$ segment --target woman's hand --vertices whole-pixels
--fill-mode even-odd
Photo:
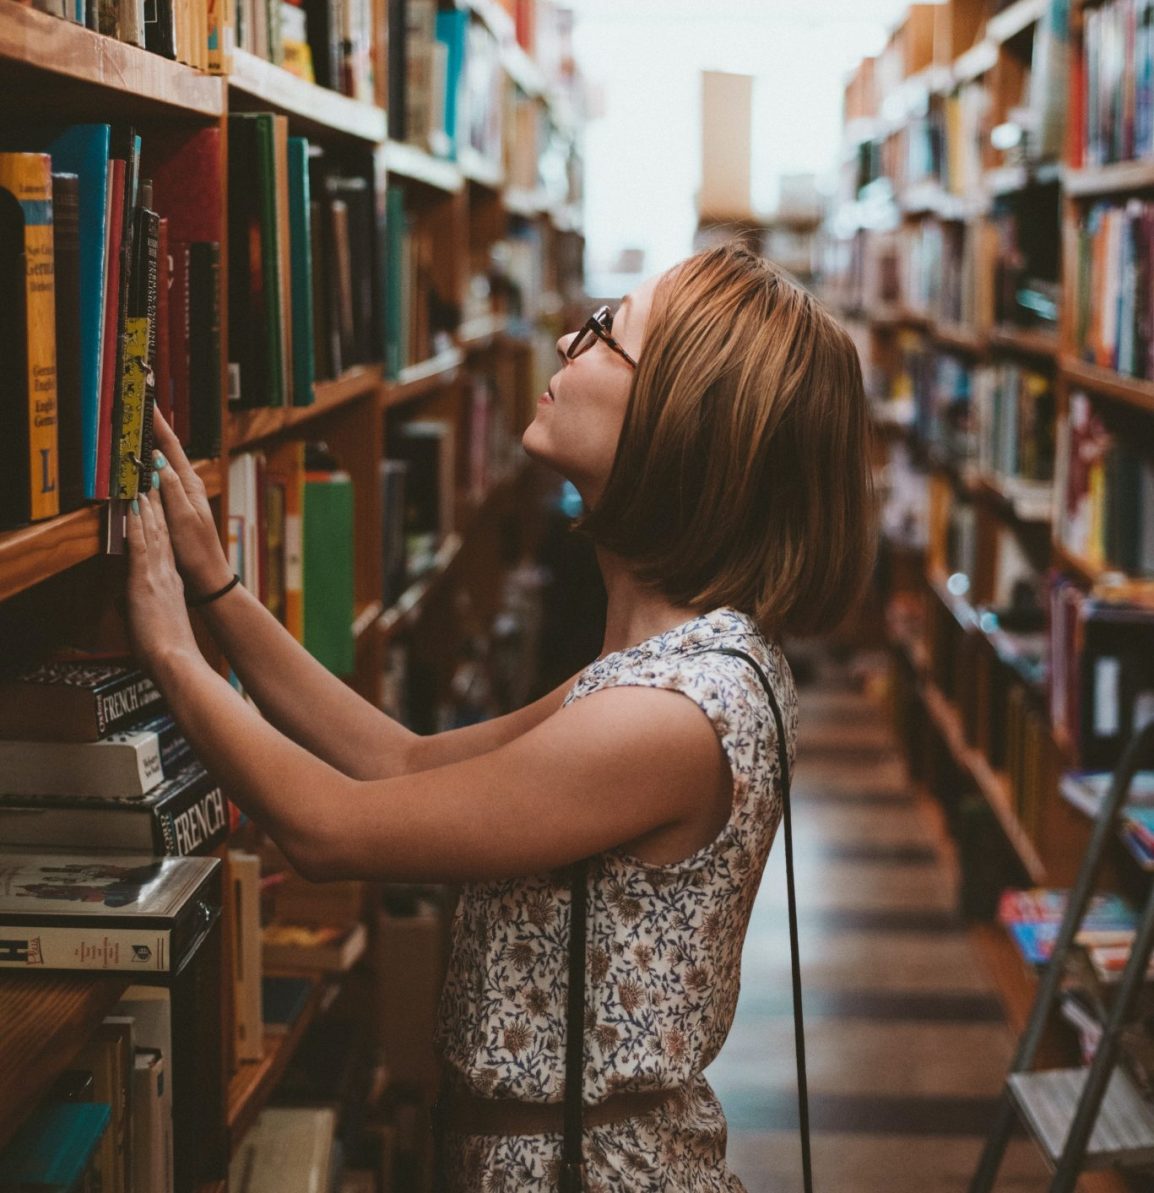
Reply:
[[[161,497],[154,488],[150,493],[133,501],[128,516],[128,569],[126,599],[129,636],[133,651],[140,664],[156,681],[169,662],[181,657],[192,658],[199,654],[184,599],[184,587],[175,563]]]
[[[154,457],[154,489],[159,489],[175,562],[192,595],[202,595],[217,591],[232,578],[233,573],[218,534],[216,523],[203,483],[192,467],[176,435],[156,408],[154,415],[154,436],[157,453]]]

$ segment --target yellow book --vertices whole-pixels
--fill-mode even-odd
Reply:
[[[1086,545],[1086,561],[1097,566],[1105,563],[1105,516],[1106,488],[1105,469],[1100,458],[1090,468],[1088,478],[1088,496],[1091,512],[1091,520]]]
[[[132,457],[140,459],[142,450],[148,351],[149,323],[147,316],[129,316],[126,320],[126,345],[122,377],[122,413],[119,450],[119,466],[117,480],[117,498],[130,499],[138,496],[140,473]]]
[[[23,387],[27,404],[27,514],[32,522],[59,514],[54,261],[51,160],[46,153],[0,153],[0,192],[8,192],[19,208],[23,223],[25,381]]]

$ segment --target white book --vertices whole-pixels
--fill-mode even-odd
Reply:
[[[99,741],[86,743],[0,740],[0,792],[12,795],[87,795],[110,798],[121,798],[146,794],[160,783],[164,776],[159,735],[153,730],[139,730],[114,734]]]
[[[147,1189],[152,1193],[173,1193],[173,1135],[171,1058],[172,1054],[172,1019],[170,991],[165,987],[137,985],[129,987],[113,1013],[132,1017],[134,1021],[134,1038],[137,1049],[151,1050],[163,1068],[157,1071],[154,1063],[150,1087],[160,1086],[150,1101],[148,1113],[157,1117],[148,1124],[149,1151],[148,1164],[149,1182],[143,1186],[134,1180],[134,1189]],[[134,1101],[134,1116],[138,1110]]]
[[[171,1147],[170,1131],[165,1130],[164,1098],[167,1085],[165,1059],[159,1049],[138,1047],[135,1052],[135,1066],[132,1088],[132,1170],[134,1191],[171,1191],[171,1161],[166,1159]]]

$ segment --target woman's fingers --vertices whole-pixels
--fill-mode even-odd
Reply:
[[[167,464],[173,468],[187,489],[190,482],[195,480],[195,473],[176,435],[157,407],[154,411],[154,437],[155,445],[165,457]]]

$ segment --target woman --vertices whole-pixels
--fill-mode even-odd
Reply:
[[[632,292],[610,321],[604,312],[558,343],[559,365],[522,440],[528,453],[568,477],[581,493],[609,596],[603,651],[582,673],[530,706],[486,723],[422,738],[389,720],[317,664],[244,587],[233,587],[203,490],[168,427],[158,418],[158,485],[130,519],[130,615],[134,644],[199,757],[306,877],[462,882],[439,1039],[451,1095],[444,1161],[456,1189],[540,1191],[555,1189],[563,1086],[569,894],[564,866],[591,857],[584,1093],[589,1190],[740,1190],[724,1161],[726,1130],[722,1111],[701,1073],[724,1043],[738,995],[740,951],[757,885],[781,815],[777,737],[767,697],[748,662],[706,648],[733,647],[753,655],[770,677],[793,750],[797,696],[776,635],[818,630],[837,622],[861,586],[869,564],[871,516],[863,387],[853,343],[812,298],[760,258],[733,244],[698,254]],[[182,574],[191,597],[219,593],[202,613],[265,721],[201,657],[188,620]],[[495,1133],[470,1133],[479,1099],[533,1104]]]

